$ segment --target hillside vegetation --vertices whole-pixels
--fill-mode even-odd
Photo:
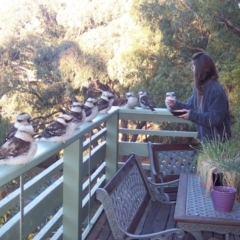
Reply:
[[[9,117],[13,122],[16,114],[22,111],[27,111],[35,118],[42,116],[47,116],[51,119],[55,113],[65,112],[70,106],[70,96],[75,95],[81,102],[90,96],[98,98],[101,91],[107,89],[115,93],[118,98],[124,99],[125,92],[129,90],[138,91],[143,89],[149,93],[157,107],[164,107],[165,91],[175,91],[178,98],[184,101],[191,94],[193,83],[189,60],[193,53],[203,50],[207,51],[213,58],[217,65],[220,75],[220,81],[226,89],[230,100],[233,119],[235,124],[239,111],[240,47],[240,11],[237,0],[182,0],[178,1],[168,0],[75,0],[13,0],[9,1],[0,0],[1,4],[0,12],[1,16],[0,27],[0,95],[1,113],[3,117]],[[123,104],[124,100],[118,103]]]

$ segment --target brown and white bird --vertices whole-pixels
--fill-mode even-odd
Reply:
[[[133,92],[127,92],[126,95],[127,100],[126,107],[130,109],[134,109],[138,104],[138,99]]]
[[[166,92],[165,104],[169,111],[170,110],[172,109],[168,106],[167,101],[168,99],[175,100],[176,100],[176,97],[175,92]]]
[[[43,130],[38,137],[38,141],[60,142],[62,142],[64,143],[73,136],[75,125],[73,121],[74,119],[74,117],[70,115],[66,114],[62,114],[60,115],[59,115],[55,121],[54,121]]]
[[[108,91],[104,91],[101,96],[97,103],[98,109],[98,113],[101,114],[107,114],[108,112],[111,108],[115,99],[114,100],[114,95]]]
[[[149,97],[148,97],[146,92],[141,91],[140,90],[138,94],[139,96],[139,102],[142,108],[147,109],[151,109],[152,111],[156,111],[153,106],[152,103],[152,102]]]
[[[86,114],[85,122],[89,122],[93,120],[98,114],[98,111],[97,100],[93,98],[88,98],[84,105],[84,109]]]
[[[37,143],[33,136],[34,135],[34,131],[33,126],[28,124],[29,125],[25,125],[19,126],[19,127],[14,136],[11,138],[0,147],[0,164],[13,165],[21,164],[25,164],[31,160],[35,155],[37,151]]]
[[[72,102],[72,106],[69,112],[67,113],[70,115],[74,117],[73,124],[75,125],[74,128],[74,129],[78,129],[80,126],[85,120],[86,114],[85,112],[83,103],[79,102]]]
[[[6,137],[5,142],[9,140],[10,138],[14,137],[15,134],[20,126],[27,125],[31,125],[31,117],[27,112],[23,112],[19,114],[18,113],[15,123],[11,126],[6,134]]]

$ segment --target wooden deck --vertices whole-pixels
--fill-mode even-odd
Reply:
[[[153,219],[158,219],[158,220],[151,221],[151,217],[144,223],[143,232],[147,233],[165,230],[171,228],[178,227],[174,219],[175,205],[167,206],[160,209],[156,205],[156,210],[153,212],[160,215],[158,218],[154,217]],[[85,240],[114,240],[106,215],[103,210],[103,212],[95,224]],[[202,232],[204,239],[205,240],[213,238],[220,240],[226,240],[224,235],[212,232]],[[177,198],[177,188],[170,188],[164,190],[170,195],[170,200],[175,201]],[[186,232],[185,231],[185,236],[182,240],[196,240],[190,233]],[[228,240],[240,240],[240,236],[230,235]],[[173,235],[167,240],[179,240],[178,236]],[[169,178],[165,181],[170,181],[175,179]],[[147,240],[149,239],[144,239]]]
[[[105,213],[103,212],[98,220],[85,240],[114,240],[113,236],[112,236],[111,232]],[[175,207],[166,207],[165,209],[164,207],[165,217],[166,221],[149,222],[145,223],[145,231],[147,228],[150,232],[151,231],[161,230],[173,227],[177,227],[175,222],[174,222],[173,218]],[[224,235],[219,234],[211,232],[203,232],[204,240],[206,240],[210,238],[215,238],[219,240],[224,240]],[[193,236],[190,234],[186,232],[184,239],[185,240],[195,240]],[[240,236],[231,236],[230,235],[229,240],[240,240]],[[174,236],[168,239],[170,240],[178,240],[180,239],[173,235]]]

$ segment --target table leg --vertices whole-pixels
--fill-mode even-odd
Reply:
[[[189,231],[190,234],[194,236],[193,237],[197,240],[204,240],[202,233],[199,231]]]
[[[226,234],[225,235],[225,240],[229,240],[229,233],[228,233]]]

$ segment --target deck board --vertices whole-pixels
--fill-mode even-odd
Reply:
[[[98,220],[95,224],[90,233],[89,233],[87,238],[86,239],[96,240],[96,239],[100,240],[100,235],[102,232],[102,231],[104,228],[109,230],[110,233],[110,227],[107,221],[107,218],[104,212],[100,215],[100,216]],[[106,239],[107,239],[107,233],[104,237],[103,235],[101,240]],[[106,234],[106,231],[105,232]]]
[[[114,239],[111,233],[110,227],[105,214],[104,211],[103,211],[98,220],[93,227],[88,235],[85,240],[114,240]],[[158,220],[153,223],[149,221],[145,224],[145,228],[144,232],[148,228],[152,229],[152,231],[156,231],[160,229],[164,229],[172,227],[176,227],[176,223],[173,220],[174,210],[174,206],[171,208],[167,208],[167,207],[164,209],[166,213],[168,213],[167,217],[166,215],[166,220],[163,221],[163,218],[158,218]],[[224,240],[224,235],[219,234],[211,232],[203,232],[204,239],[215,238],[219,240]],[[189,233],[186,232],[183,240],[195,240],[193,236]],[[234,236],[229,236],[229,240],[240,240],[240,236]],[[174,235],[167,240],[180,240]]]

